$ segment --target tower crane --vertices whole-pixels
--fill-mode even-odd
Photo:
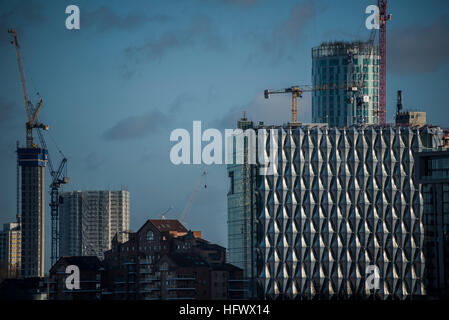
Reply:
[[[277,90],[271,90],[267,89],[264,91],[264,95],[265,99],[269,99],[269,95],[276,94],[291,93],[292,95],[292,110],[291,108],[292,116],[292,122],[297,122],[297,97],[301,98],[304,91],[299,87],[297,86],[291,86],[293,87]]]
[[[268,99],[270,95],[274,94],[278,94],[291,93],[292,95],[292,122],[295,123],[297,122],[297,118],[298,106],[297,99],[302,98],[302,94],[305,92],[322,91],[326,90],[339,89],[343,89],[354,92],[359,90],[358,86],[352,85],[354,86],[339,86],[335,85],[331,86],[313,87],[309,85],[302,86],[293,86],[288,88],[277,90],[272,90],[268,89],[264,90],[264,95],[265,99]]]
[[[27,116],[26,129],[26,144],[27,148],[37,147],[33,142],[33,129],[38,128],[48,130],[48,126],[38,122],[37,117],[40,110],[42,106],[42,98],[38,103],[37,107],[35,109],[28,96],[26,88],[26,83],[23,66],[23,63],[20,51],[20,47],[16,30],[12,29],[7,30],[12,35],[13,39],[11,43],[14,44],[16,52],[17,60],[24,99]]]
[[[180,222],[184,224],[185,223],[185,219],[197,194],[201,187],[202,186],[204,186],[205,190],[207,188],[206,179],[207,172],[208,171],[204,170],[199,180],[199,181],[191,195],[187,204],[186,205],[180,218]]]
[[[391,20],[391,14],[387,14],[387,0],[378,0],[379,15],[378,19],[379,27],[379,51],[380,59],[379,72],[380,76],[379,83],[380,90],[379,119],[379,123],[384,126],[386,122],[386,23]],[[293,86],[289,88],[278,90],[265,90],[264,93],[265,98],[268,99],[270,95],[275,94],[292,93],[292,122],[297,122],[297,118],[298,106],[297,99],[302,97],[302,92],[313,91],[317,91],[333,89],[343,89],[343,87],[329,86],[327,87],[315,88],[308,86]],[[348,78],[348,84],[345,89],[358,95],[361,100],[361,89],[364,86],[360,80],[358,83],[349,85],[350,82]],[[374,41],[376,33],[374,28],[370,33],[369,44],[374,48]],[[352,64],[352,53],[348,58],[350,66]],[[349,76],[352,73],[348,73]]]
[[[24,99],[27,116],[26,129],[26,148],[37,148],[37,144],[34,144],[33,135],[33,129],[37,129],[38,135],[42,148],[49,150],[48,149],[41,130],[48,131],[49,127],[39,122],[38,121],[38,114],[43,104],[42,97],[35,108],[28,96],[26,88],[26,83],[22,59],[20,51],[20,47],[16,30],[12,29],[8,30],[13,39],[11,43],[14,44],[16,52],[17,60]],[[67,160],[64,156],[57,170],[54,170],[50,155],[48,155],[47,159],[48,166],[52,180],[50,186],[50,203],[52,223],[51,263],[54,264],[58,258],[59,246],[59,189],[61,185],[69,182],[69,178],[66,175],[66,168]],[[59,152],[63,155],[60,149]]]
[[[272,90],[268,89],[264,90],[264,96],[267,100],[271,94],[277,94],[292,93],[292,121],[293,123],[297,122],[298,104],[297,99],[302,98],[302,94],[305,92],[322,91],[336,89],[343,89],[356,95],[358,100],[358,105],[363,102],[362,97],[363,81],[354,81],[348,77],[353,73],[348,71],[348,76],[347,83],[339,86],[335,84],[330,86],[324,85],[321,87],[313,87],[309,85],[301,86],[293,86],[288,88],[277,90]],[[372,29],[368,42],[373,49],[374,47],[374,42],[376,34],[376,29]],[[353,70],[353,58],[354,52],[351,52],[348,56],[348,68]],[[391,15],[388,15],[387,21],[391,19]],[[383,21],[381,17],[379,17],[379,21]],[[380,109],[379,113],[382,114],[382,109]],[[383,1],[379,1],[379,3]],[[386,0],[385,5],[386,7]]]
[[[380,60],[379,65],[379,107],[377,111],[377,114],[379,118],[379,124],[384,125],[386,124],[386,56],[386,23],[391,20],[392,16],[391,14],[387,14],[387,0],[378,0],[378,4],[379,14],[375,21],[379,24],[379,28],[378,47]],[[368,43],[372,49],[374,49],[375,37],[376,37],[377,29],[373,28],[371,31]],[[352,68],[352,54],[348,59]]]
[[[50,185],[50,201],[49,205],[51,209],[51,225],[52,229],[51,234],[51,264],[52,266],[56,263],[59,258],[59,206],[60,202],[59,195],[59,190],[63,184],[67,184],[70,180],[67,176],[67,158],[63,154],[61,150],[58,150],[62,157],[62,159],[57,169],[55,170],[49,153],[48,158],[48,166],[50,174],[52,178]],[[48,150],[47,145],[42,132],[38,129],[38,135],[42,146]]]

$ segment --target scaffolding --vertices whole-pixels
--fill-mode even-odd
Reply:
[[[110,249],[112,239],[116,234],[119,241],[122,242],[128,240],[128,234],[122,232],[129,230],[129,193],[125,190],[119,191],[75,191],[69,194],[70,197],[76,197],[79,201],[79,207],[76,214],[79,220],[75,223],[77,225],[68,228],[77,230],[79,239],[76,242],[81,255],[95,256],[102,258],[105,251]],[[75,215],[72,211],[71,215]]]

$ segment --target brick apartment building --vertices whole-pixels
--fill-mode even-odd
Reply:
[[[50,270],[47,283],[48,287],[48,296],[49,300],[100,300],[102,297],[102,280],[103,266],[101,261],[95,256],[74,256],[72,257],[61,257]],[[68,289],[66,285],[66,280],[69,274],[66,273],[66,268],[71,265],[78,266],[80,278],[79,289]]]
[[[243,271],[235,266],[226,263],[226,249],[216,244],[212,244],[201,238],[201,232],[188,230],[177,220],[160,219],[162,220],[148,220],[137,232],[128,234],[128,241],[120,243],[115,236],[112,242],[112,249],[105,252],[103,284],[103,297],[113,299],[141,299],[148,300],[171,299],[243,299]]]

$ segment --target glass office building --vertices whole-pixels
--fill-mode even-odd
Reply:
[[[331,43],[324,43],[312,49],[312,79],[314,88],[324,88],[324,90],[314,90],[312,96],[312,118],[314,123],[327,123],[331,126],[341,127],[356,124],[379,124],[379,57],[377,47],[367,42],[333,42]],[[358,91],[348,90],[349,87],[357,87]]]
[[[230,183],[228,198],[228,234],[230,262],[244,268],[249,283],[257,283],[252,293],[263,299],[347,299],[353,297],[387,299],[403,299],[427,294],[425,279],[424,222],[425,190],[417,177],[417,155],[424,150],[438,148],[441,144],[442,130],[438,127],[382,127],[375,125],[365,125],[337,128],[321,124],[303,124],[296,126],[290,125],[279,126],[254,126],[254,129],[273,129],[277,131],[277,162],[272,174],[262,175],[247,163],[227,166]],[[367,285],[368,276],[367,267],[378,267],[379,288],[372,288]],[[262,139],[271,139],[269,135]]]
[[[228,201],[228,244],[227,259],[230,263],[243,269],[243,274],[245,282],[245,298],[250,298],[255,296],[256,259],[256,198],[257,194],[256,189],[256,165],[248,164],[248,147],[244,148],[243,153],[244,160],[243,164],[237,164],[235,160],[238,156],[236,149],[237,136],[231,137],[233,147],[230,151],[232,154],[233,164],[228,165],[229,188],[227,197]],[[244,117],[238,123],[238,128],[244,130],[253,127],[253,123]],[[245,138],[245,147],[249,141]]]
[[[442,149],[428,152],[423,152],[419,154],[418,176],[423,190],[424,212],[423,220],[425,233],[424,240],[425,264],[425,284],[428,294],[436,297],[449,296],[449,149]]]

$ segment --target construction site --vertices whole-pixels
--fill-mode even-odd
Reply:
[[[51,219],[51,265],[55,264],[61,256],[96,256],[103,260],[103,253],[111,247],[112,239],[116,236],[118,241],[123,242],[127,241],[130,230],[129,194],[128,190],[114,191],[81,191],[61,192],[62,186],[69,183],[70,179],[67,175],[67,159],[59,148],[54,151],[60,155],[61,160],[58,166],[54,168],[44,135],[49,129],[48,125],[40,123],[38,119],[38,114],[44,104],[41,97],[36,105],[31,102],[27,90],[25,74],[17,32],[13,29],[9,29],[16,54],[27,119],[26,126],[26,143],[24,148],[17,142],[17,228],[21,230],[20,269],[20,276],[24,278],[43,278],[45,255],[44,249],[45,229],[45,167],[50,175],[50,199],[49,203]],[[185,223],[185,219],[196,196],[201,188],[207,188],[206,179],[207,170],[204,170],[187,203],[180,216],[180,221]],[[34,141],[34,133],[38,133],[38,141]],[[63,235],[61,238],[60,228]]]
[[[62,156],[59,165],[54,166],[44,136],[49,126],[38,121],[38,114],[44,103],[42,97],[33,105],[27,92],[26,79],[17,32],[11,28],[9,32],[16,51],[17,61],[27,117],[26,128],[26,142],[23,148],[17,142],[17,219],[22,231],[21,270],[24,277],[44,277],[45,193],[45,170],[47,166],[50,177],[51,253],[52,266],[60,257],[59,210],[60,205],[68,206],[67,213],[63,218],[62,225],[66,228],[71,225],[73,230],[61,247],[64,254],[96,255],[101,257],[103,253],[89,247],[89,243],[101,243],[100,248],[107,249],[116,231],[120,234],[129,229],[129,209],[125,209],[125,217],[119,216],[123,225],[108,232],[103,237],[96,232],[98,239],[84,240],[72,240],[81,237],[87,237],[89,228],[102,230],[102,224],[97,227],[88,225],[107,217],[109,210],[96,208],[89,219],[89,206],[93,205],[87,193],[79,193],[78,200],[62,200],[70,194],[59,195],[61,187],[69,182],[67,174],[67,159],[59,149],[52,151]],[[379,21],[378,44],[375,43],[377,30],[373,28],[368,41],[324,43],[312,50],[313,67],[312,72],[312,85],[296,86],[281,90],[265,90],[264,95],[267,100],[271,94],[287,93],[292,94],[291,125],[298,125],[298,101],[304,93],[311,92],[312,98],[313,123],[327,123],[331,126],[349,126],[355,124],[386,124],[386,23],[391,19],[391,15],[387,14],[386,1],[379,1]],[[182,222],[198,191],[196,187],[181,217]],[[77,218],[70,210],[78,211],[81,216]],[[34,141],[33,133],[38,135],[39,141]],[[110,205],[95,205],[109,209]],[[76,219],[82,227],[76,229]],[[76,234],[79,229],[84,230],[80,235]],[[79,205],[83,210],[75,209]],[[76,245],[69,241],[78,241]],[[244,254],[245,259],[250,255]],[[126,207],[129,200],[125,200]]]
[[[17,221],[21,227],[22,235],[21,262],[21,273],[23,277],[44,277],[44,262],[45,256],[44,249],[45,227],[45,169],[48,165],[50,176],[50,204],[52,221],[51,230],[52,235],[51,254],[52,263],[58,258],[59,238],[58,226],[59,190],[62,184],[68,183],[69,179],[66,175],[66,166],[67,160],[64,156],[58,167],[54,168],[42,130],[48,132],[49,126],[39,122],[38,114],[43,105],[43,99],[39,100],[37,104],[33,104],[28,95],[25,75],[18,36],[14,29],[10,29],[9,32],[12,38],[11,42],[15,48],[27,118],[26,127],[26,142],[23,148],[17,141]],[[34,141],[34,131],[38,132],[39,143]],[[61,155],[62,151],[58,150]]]
[[[143,191],[145,215],[153,210],[153,201],[180,201],[181,191],[188,194],[176,219],[173,205],[153,219],[145,218],[137,232],[131,230],[131,196],[126,186],[118,190],[63,190],[73,184],[68,175],[68,159],[53,138],[50,125],[39,120],[46,101],[38,93],[30,94],[22,55],[24,50],[17,29],[8,29],[9,39],[14,49],[25,110],[25,140],[16,143],[16,221],[6,225],[0,235],[0,262],[6,261],[8,278],[22,281],[29,279],[34,291],[32,299],[67,300],[192,300],[197,299],[322,300],[402,300],[449,296],[449,129],[429,124],[427,114],[422,110],[404,109],[402,87],[393,91],[387,81],[387,25],[392,19],[386,0],[377,0],[376,28],[372,28],[365,39],[325,41],[307,48],[311,64],[310,81],[300,84],[264,78],[264,87],[257,87],[259,98],[274,108],[288,108],[289,118],[281,125],[252,121],[244,110],[242,118],[236,121],[238,131],[232,140],[249,129],[270,134],[256,136],[266,142],[257,152],[270,153],[264,146],[276,146],[275,173],[261,174],[264,164],[249,162],[248,137],[244,136],[244,163],[227,163],[226,169],[228,190],[223,193],[226,177],[220,177],[220,188],[208,188],[209,170],[201,168],[195,172],[195,181],[186,181],[183,190],[178,173],[167,172],[156,166],[142,181],[154,189]],[[175,104],[176,100],[167,106],[171,111],[149,113],[145,103],[143,115],[129,115],[121,105],[116,114],[126,115],[101,134],[96,124],[92,125],[107,147],[90,155],[101,159],[81,168],[94,176],[107,161],[119,161],[117,172],[102,173],[109,178],[123,169],[123,177],[142,164],[129,155],[127,143],[118,144],[144,130],[141,137],[151,139],[161,128],[179,124],[173,119],[186,101]],[[204,239],[202,231],[191,231],[188,217],[198,198],[207,204],[210,215],[219,215],[211,189],[220,191],[226,203],[226,222],[227,248]],[[157,42],[147,41],[140,47],[125,50],[125,56],[151,48],[149,57],[158,59],[166,40],[183,50],[189,46],[172,34]],[[87,276],[82,291],[64,290],[65,269],[76,263]],[[365,278],[372,265],[381,275],[382,285],[372,290]],[[306,121],[304,95],[310,95],[311,122]],[[155,199],[155,190],[165,188],[171,192],[168,198]],[[276,95],[286,95],[289,103],[274,106]],[[51,235],[50,254],[45,252],[45,235]],[[396,94],[396,101],[387,101],[387,88]],[[126,137],[105,134],[118,128]],[[387,111],[395,107],[393,121],[387,121]],[[45,228],[46,206],[49,210],[50,228]],[[171,178],[164,181],[155,175],[161,172]],[[210,89],[207,101],[217,101]],[[92,177],[89,183],[106,186]],[[198,149],[207,140],[201,135]],[[197,37],[183,34],[193,43]],[[260,101],[243,107],[261,106]],[[161,148],[151,141],[151,150]],[[8,291],[8,286],[4,284],[0,292]],[[50,266],[45,266],[46,255],[50,260]],[[64,142],[63,149],[74,146]],[[136,176],[145,176],[143,168]],[[205,34],[206,39],[220,38]],[[283,89],[261,89],[272,86]],[[113,92],[108,86],[102,92]],[[100,117],[109,115],[99,110]],[[138,87],[141,94],[147,87]],[[115,99],[108,96],[104,102]]]

